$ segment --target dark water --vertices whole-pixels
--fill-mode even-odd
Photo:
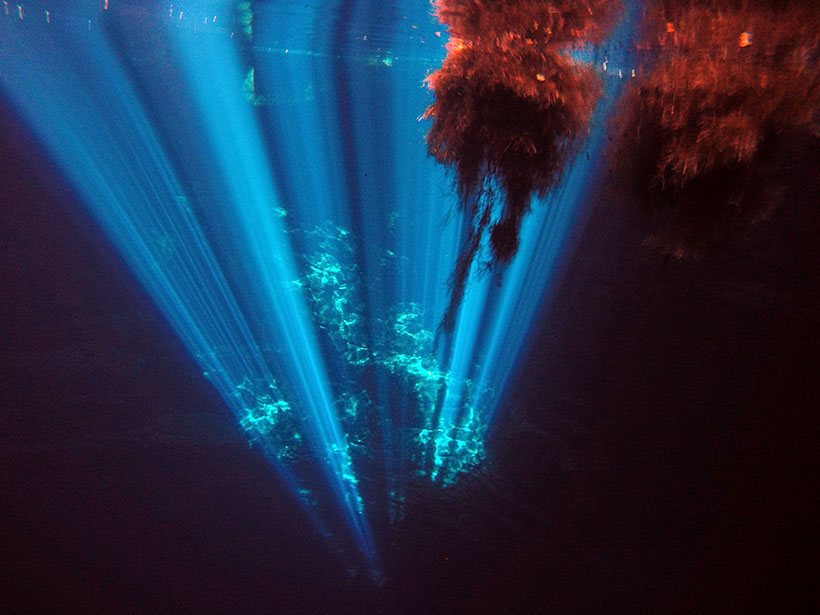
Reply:
[[[491,465],[458,490],[412,492],[405,522],[376,530],[388,581],[378,590],[363,578],[349,578],[256,451],[247,447],[214,393],[203,387],[198,371],[145,296],[124,275],[123,266],[78,211],[70,193],[4,108],[2,151],[4,182],[0,218],[2,274],[0,412],[2,585],[4,603],[31,610],[236,610],[254,612],[532,612],[548,607],[563,612],[755,610],[799,603],[807,607],[816,596],[816,410],[820,405],[817,210],[808,198],[797,202],[784,219],[693,264],[663,263],[640,246],[645,222],[621,203],[599,200],[558,295],[529,352],[519,383],[505,402],[491,446]]]
[[[348,613],[559,612],[746,612],[811,606],[817,599],[817,409],[820,405],[820,255],[817,242],[820,215],[811,195],[796,188],[783,217],[713,251],[694,264],[662,260],[641,246],[648,222],[618,194],[595,194],[590,219],[548,312],[532,336],[520,373],[503,403],[489,443],[489,463],[451,490],[414,484],[408,494],[406,518],[395,526],[375,514],[373,522],[386,579],[380,589],[363,576],[350,577],[259,452],[251,448],[176,337],[8,107],[0,105],[0,518],[0,596],[9,611],[192,611]],[[341,28],[335,21],[326,30],[305,31],[311,38],[328,42]],[[354,44],[379,51],[383,43],[378,37]],[[387,4],[377,18],[397,23]],[[403,24],[391,37],[416,36]]]

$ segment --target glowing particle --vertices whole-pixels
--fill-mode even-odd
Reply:
[[[537,73],[535,76],[537,81],[542,82],[543,82],[546,80],[545,76],[541,73]]]
[[[746,30],[739,35],[738,44],[741,48],[747,47],[752,44],[752,40],[751,33]]]
[[[666,32],[669,34],[674,34],[676,30],[675,31],[675,26],[673,22],[666,22]]]

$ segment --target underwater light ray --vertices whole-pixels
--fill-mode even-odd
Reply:
[[[471,344],[455,344],[449,369],[470,380],[473,398],[467,406],[465,415],[477,430],[488,430],[511,376],[515,373],[519,356],[536,316],[549,298],[582,220],[585,200],[598,179],[595,162],[601,154],[604,135],[604,125],[622,85],[622,80],[607,76],[603,94],[591,116],[590,131],[580,152],[569,161],[562,178],[544,203],[535,204],[520,228],[520,248],[513,262],[503,268],[501,287],[482,295],[474,292],[486,282],[476,279],[472,270],[468,289],[474,293],[471,298],[466,292],[451,337],[471,337],[477,341]],[[627,3],[627,9],[614,29],[609,42],[624,51],[633,34],[637,3]],[[448,428],[469,439],[468,430],[460,429],[453,404],[444,403],[449,412],[442,412],[439,423],[441,446],[454,446],[452,440],[444,436]],[[457,472],[457,455],[441,456],[441,467],[436,475],[445,477],[444,484]],[[445,399],[460,397],[461,378],[451,378],[446,385]],[[609,58],[613,66],[626,69],[629,61],[625,51],[619,57]],[[465,6],[471,6],[470,0],[458,1]],[[446,110],[440,106],[437,110],[446,115]],[[469,327],[471,334],[466,334],[463,327]],[[459,4],[447,1],[446,6]]]
[[[257,394],[241,384],[259,382],[271,387],[275,381],[192,211],[152,128],[116,57],[95,31],[78,40],[69,55],[58,46],[50,47],[38,39],[21,40],[27,53],[15,63],[2,65],[2,87],[75,186],[92,213],[213,384],[231,411],[245,424]],[[261,444],[272,455],[271,459],[294,494],[307,493],[292,473],[280,463],[287,452],[270,440]],[[339,469],[347,471],[343,453],[328,451],[321,463],[330,475]],[[344,507],[360,509],[360,502],[350,493],[348,476],[339,492]],[[332,442],[341,438],[331,419],[318,424],[317,432]],[[328,528],[306,499],[298,499],[323,535],[330,536]],[[127,120],[113,127],[111,111],[128,107]],[[71,79],[77,61],[84,61],[85,80]],[[353,525],[358,536],[366,536],[367,528],[354,516]],[[372,560],[374,552],[365,545],[368,560]]]
[[[476,348],[480,342],[480,327],[493,282],[491,276],[475,277],[476,269],[481,266],[476,261],[472,265],[473,281],[461,304],[452,336],[452,345],[448,367],[449,378],[444,387],[443,400],[434,438],[434,465],[431,477],[435,479],[446,460],[445,452],[449,445],[449,433],[458,426],[465,404],[472,404],[474,400],[465,398],[466,388],[474,368]]]
[[[359,141],[371,143],[370,147],[356,148],[359,168],[371,175],[358,177],[367,197],[362,204],[367,219],[373,221],[366,235],[373,269],[379,260],[389,283],[381,286],[381,296],[374,296],[373,306],[384,314],[390,327],[397,327],[392,349],[385,358],[388,369],[403,380],[400,388],[393,381],[391,394],[380,397],[391,405],[388,411],[395,419],[392,428],[397,455],[397,487],[389,494],[402,508],[408,473],[415,461],[422,463],[428,447],[413,434],[432,430],[436,406],[434,392],[440,388],[445,371],[437,366],[433,341],[439,307],[446,303],[447,251],[460,234],[461,219],[455,216],[446,223],[447,202],[452,200],[445,175],[415,144],[423,144],[424,127],[416,120],[420,110],[429,103],[429,93],[423,86],[425,71],[435,64],[435,54],[443,55],[443,49],[434,50],[426,63],[418,60],[418,40],[409,38],[392,46],[362,44],[348,47],[355,51],[344,65],[348,75],[348,87],[354,88],[357,103],[352,110]],[[366,2],[354,8],[351,20],[358,23],[373,18]],[[419,23],[429,22],[429,15],[420,9]],[[411,11],[403,17],[405,26],[415,20]],[[388,174],[373,173],[373,169],[388,169]],[[383,84],[382,92],[373,84]]]
[[[288,219],[296,228],[309,229],[319,228],[331,221],[340,228],[351,229],[351,224],[348,210],[341,195],[327,186],[342,186],[340,155],[337,145],[340,141],[338,122],[333,121],[327,83],[329,73],[326,60],[309,55],[284,54],[277,50],[270,50],[252,45],[248,52],[257,84],[252,96],[257,114],[269,135],[271,154],[280,160],[284,173],[282,179],[289,182],[291,186],[281,186],[277,175],[277,186],[281,191],[282,204]],[[264,32],[268,24],[264,18],[256,18],[256,33]],[[289,171],[299,169],[298,175]]]
[[[487,347],[482,350],[485,359],[477,383],[478,390],[486,390],[492,381],[492,396],[487,406],[491,414],[486,420],[491,420],[506,387],[516,368],[516,362],[498,358],[518,355],[537,316],[542,313],[552,294],[564,263],[586,215],[585,210],[589,197],[602,179],[603,168],[599,163],[603,154],[607,122],[615,108],[615,104],[625,84],[625,80],[615,76],[619,67],[627,75],[632,64],[628,46],[634,37],[639,3],[627,2],[622,16],[609,39],[609,46],[619,51],[608,56],[613,72],[604,80],[604,95],[599,102],[592,117],[590,133],[583,148],[570,164],[560,185],[545,201],[534,205],[530,220],[525,220],[522,229],[522,255],[507,268],[501,290],[503,297],[491,323]]]
[[[380,336],[377,315],[386,313],[394,282],[393,276],[383,274],[383,260],[388,251],[389,233],[387,225],[385,185],[393,183],[382,175],[391,173],[384,157],[391,134],[391,119],[384,109],[362,123],[361,108],[369,108],[368,97],[372,95],[375,81],[362,77],[360,65],[340,55],[346,48],[343,37],[350,26],[346,19],[352,16],[348,10],[342,10],[335,26],[331,66],[333,73],[331,83],[334,102],[330,107],[338,123],[341,138],[339,164],[344,173],[343,192],[355,245],[355,258],[363,279],[367,281],[362,290],[363,302],[362,308],[368,345],[377,356],[376,339]],[[401,495],[397,486],[400,472],[397,463],[397,411],[394,394],[385,371],[370,369],[366,384],[376,409],[376,424],[372,438],[379,437],[389,509],[395,508],[395,493]],[[353,3],[341,2],[352,10]],[[373,173],[372,169],[380,169],[380,174]]]
[[[104,107],[91,91],[74,80],[60,78],[72,73],[74,67],[63,59],[63,55],[29,40],[20,40],[29,53],[22,65],[5,64],[1,74],[3,89],[81,194],[84,202],[154,299],[184,342],[201,362],[210,349],[218,347],[242,348],[243,370],[263,368],[252,350],[255,346],[204,239],[189,211],[178,202],[182,191],[168,170],[157,139],[151,133],[147,119],[135,108],[129,108],[130,122],[119,131],[109,131],[108,108],[137,107],[115,57],[109,57],[105,72],[108,87]],[[229,387],[224,384],[225,370],[206,361],[204,367],[218,374],[217,388],[230,403]],[[93,40],[95,56],[108,51],[101,41]],[[140,163],[132,158],[146,151],[153,152]],[[176,238],[167,243],[155,240],[160,237]],[[257,360],[257,365],[250,369],[250,356]],[[162,250],[174,249],[172,258]]]
[[[375,553],[346,439],[340,425],[329,380],[306,302],[299,287],[294,283],[299,277],[285,228],[275,212],[280,206],[277,190],[270,175],[265,149],[259,135],[259,126],[239,88],[243,78],[238,52],[228,37],[194,41],[190,36],[176,36],[174,41],[211,148],[218,163],[221,176],[229,192],[238,228],[244,240],[251,276],[262,284],[264,305],[259,306],[273,325],[276,341],[283,344],[288,361],[279,364],[284,383],[306,415],[310,438],[322,461],[321,466],[363,555],[373,564]],[[208,69],[213,63],[220,67],[217,72]]]
[[[344,172],[344,182],[339,185],[349,212],[352,235],[356,242],[356,262],[366,283],[363,289],[365,322],[372,351],[372,364],[361,381],[375,405],[374,440],[380,438],[380,451],[388,497],[388,513],[391,519],[401,517],[406,456],[403,427],[409,410],[408,401],[419,394],[417,390],[411,394],[407,387],[415,387],[414,376],[420,374],[420,360],[415,336],[401,323],[415,313],[413,305],[401,303],[397,290],[402,278],[396,273],[419,260],[419,245],[409,262],[398,247],[398,236],[404,225],[402,199],[396,195],[397,179],[405,170],[395,164],[397,157],[407,152],[403,122],[415,117],[416,113],[400,116],[394,113],[390,102],[396,99],[395,89],[406,85],[395,78],[395,57],[388,36],[380,43],[371,35],[389,33],[399,17],[387,14],[394,8],[369,0],[365,2],[338,2],[331,34],[327,39],[332,73],[326,78],[333,96],[326,112],[336,119],[340,138],[338,163]],[[360,30],[372,34],[354,38],[353,34]]]
[[[293,62],[283,62],[276,52],[259,43],[276,34],[275,16],[263,9],[255,15],[249,58],[257,78],[258,114],[281,142],[269,140],[270,156],[279,160],[282,169],[299,169],[308,157],[313,163],[310,172],[294,174],[285,205],[294,246],[299,246],[300,286],[304,289],[319,334],[320,346],[348,439],[367,450],[355,449],[354,464],[374,463],[376,457],[383,462],[386,490],[393,493],[395,477],[400,473],[395,464],[402,457],[394,453],[397,430],[393,428],[396,403],[384,372],[375,365],[384,358],[382,318],[372,311],[393,281],[386,271],[387,249],[381,254],[384,244],[362,243],[362,237],[371,238],[380,218],[370,207],[369,200],[380,201],[370,190],[361,191],[360,165],[369,163],[353,159],[359,148],[347,145],[356,129],[341,117],[339,98],[352,97],[355,93],[339,91],[350,79],[339,81],[338,71],[356,73],[332,48],[326,53],[298,53]],[[309,195],[320,195],[320,199],[312,202]],[[347,112],[356,114],[358,104]]]
[[[445,487],[484,459],[484,443],[534,321],[550,297],[584,214],[584,199],[599,178],[598,158],[604,135],[602,128],[620,84],[609,79],[581,154],[566,167],[562,182],[523,220],[517,257],[504,268],[485,272],[483,261],[493,254],[492,235],[483,235],[453,329],[436,347],[435,325],[448,304],[446,281],[475,219],[458,207],[444,170],[425,154],[419,112],[430,104],[430,92],[419,88],[428,64],[407,62],[401,50],[350,45],[323,54],[296,49],[293,61],[252,44],[272,23],[252,14],[246,31],[232,41],[227,30],[202,33],[171,24],[174,60],[181,62],[185,103],[177,111],[197,118],[187,122],[202,129],[196,145],[208,153],[171,161],[169,134],[187,138],[185,130],[154,129],[175,117],[151,120],[114,53],[91,32],[92,53],[78,46],[73,60],[43,53],[24,84],[21,70],[2,81],[121,252],[244,428],[262,429],[283,408],[304,432],[345,522],[371,569],[378,567],[358,473],[367,471],[372,458],[353,451],[368,446],[370,455],[382,455],[391,518],[401,515],[410,468]],[[332,535],[286,461],[296,445],[271,438],[259,441],[324,536]],[[350,418],[360,411],[379,425],[381,440],[372,431],[353,433]],[[367,25],[367,3],[347,3],[353,23]],[[217,198],[189,201],[183,196],[205,191],[197,182],[216,187]],[[36,110],[31,106],[52,87],[59,93]],[[492,220],[498,220],[504,203],[497,201]],[[73,123],[58,113],[72,108]],[[91,68],[77,68],[77,60],[87,61]],[[384,117],[372,118],[386,104]]]

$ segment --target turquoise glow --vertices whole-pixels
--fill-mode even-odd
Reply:
[[[549,300],[577,228],[584,222],[583,198],[597,180],[605,122],[621,83],[612,70],[585,150],[569,168],[560,189],[525,219],[519,256],[504,272],[486,273],[478,258],[452,334],[436,334],[448,300],[447,282],[467,231],[447,174],[425,153],[425,124],[417,120],[431,100],[422,81],[444,58],[444,41],[426,3],[404,3],[388,42],[358,35],[389,12],[375,0],[354,3],[346,21],[329,28],[320,0],[296,3],[223,3],[214,15],[214,2],[185,1],[185,10],[164,8],[144,23],[116,22],[95,3],[43,13],[34,2],[25,19],[0,14],[0,87],[70,182],[94,219],[161,310],[251,442],[266,455],[323,535],[343,544],[377,577],[379,566],[368,515],[375,498],[387,498],[390,522],[403,517],[408,481],[425,481],[448,488],[490,456],[487,438],[531,326]],[[117,28],[142,28],[151,33],[149,52],[123,40]],[[625,41],[631,29],[631,13],[612,40]],[[608,57],[610,66],[626,66],[627,58]]]

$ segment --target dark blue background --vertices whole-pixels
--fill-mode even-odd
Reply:
[[[810,195],[797,189],[784,215],[741,241],[729,242],[695,263],[662,262],[640,246],[647,222],[612,194],[595,201],[589,224],[512,394],[504,402],[487,472],[454,491],[412,492],[405,522],[376,530],[388,581],[378,591],[364,578],[349,579],[259,454],[248,448],[199,371],[96,230],[8,108],[1,108],[0,285],[0,596],[10,610],[235,610],[251,612],[534,612],[550,606],[560,612],[676,612],[773,609],[816,601],[817,410],[820,406],[820,309],[817,208]]]

